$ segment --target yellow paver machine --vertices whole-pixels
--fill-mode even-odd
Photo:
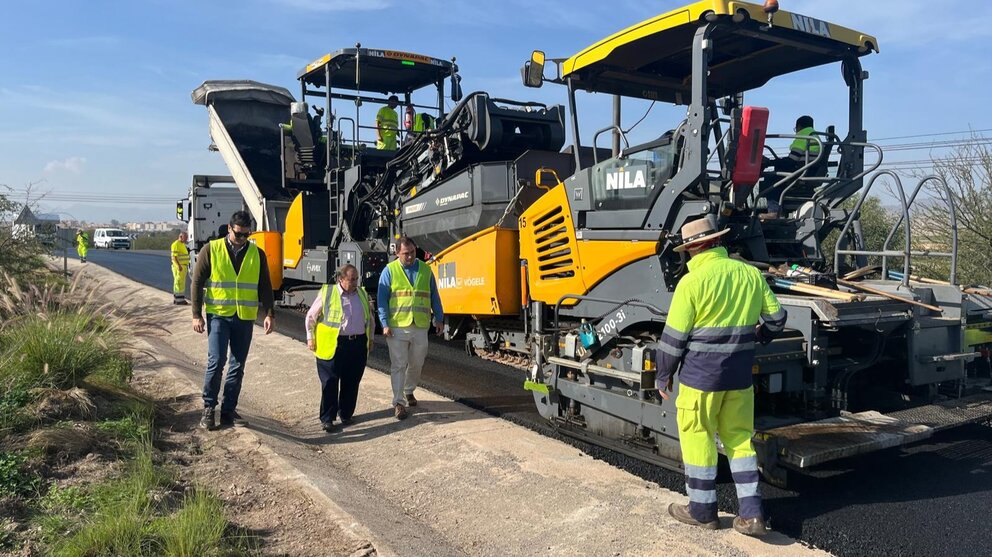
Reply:
[[[676,469],[680,464],[674,403],[660,400],[654,385],[656,352],[674,288],[686,271],[686,256],[675,252],[677,230],[688,221],[710,214],[731,230],[724,243],[733,255],[763,270],[789,313],[786,335],[759,347],[753,372],[757,399],[756,420],[763,472],[770,481],[783,482],[786,468],[801,469],[846,456],[917,441],[945,428],[988,418],[992,404],[968,377],[968,363],[989,337],[990,299],[967,293],[955,284],[955,246],[943,254],[910,250],[911,229],[905,228],[903,249],[889,248],[895,229],[880,252],[865,249],[859,219],[860,206],[881,176],[895,182],[905,222],[915,196],[925,184],[946,187],[937,176],[921,180],[907,197],[896,174],[879,169],[884,151],[869,141],[863,123],[865,72],[859,60],[879,50],[875,37],[816,18],[738,1],[705,0],[659,15],[610,36],[568,58],[550,59],[537,50],[521,71],[525,86],[553,83],[565,87],[573,143],[525,176],[511,176],[517,189],[498,223],[450,243],[450,237],[422,233],[417,219],[404,217],[431,189],[402,197],[398,228],[431,245],[451,335],[465,334],[469,351],[528,370],[527,382],[541,413],[567,433]],[[785,156],[766,145],[775,139],[793,140],[797,134],[768,131],[769,109],[746,104],[748,91],[775,86],[773,78],[826,65],[837,65],[849,104],[845,134],[832,125],[809,137],[818,146],[786,171],[774,163]],[[685,106],[685,117],[646,143],[630,146],[617,118],[590,126],[576,108],[582,95],[614,95],[616,106],[631,98]],[[950,258],[951,275],[944,281],[912,281],[911,260],[922,256]],[[606,132],[616,137],[613,149],[596,147],[596,139]],[[767,215],[768,195],[781,204],[779,215]],[[600,129],[588,145],[581,141],[584,128]],[[463,193],[440,186],[436,194],[456,198]],[[835,238],[832,258],[823,247],[832,231]],[[956,228],[953,206],[946,225]]]

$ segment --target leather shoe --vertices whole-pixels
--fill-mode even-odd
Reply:
[[[688,505],[679,505],[675,503],[671,503],[668,508],[668,511],[671,516],[680,522],[691,525],[698,526],[711,530],[715,530],[719,528],[719,521],[701,522],[691,516]]]
[[[398,404],[394,406],[395,418],[398,420],[402,420],[407,418],[409,414],[406,408],[402,404]]]
[[[410,407],[414,407],[418,405],[418,401],[412,393],[406,395],[406,399]]]
[[[733,520],[733,528],[738,532],[745,535],[759,537],[767,534],[767,528],[763,518],[759,517],[745,519],[738,516]]]

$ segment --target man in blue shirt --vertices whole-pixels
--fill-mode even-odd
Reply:
[[[429,267],[423,262],[416,259],[416,246],[410,238],[404,236],[397,241],[397,258],[384,269],[380,277],[377,298],[377,307],[390,355],[390,370],[394,412],[396,419],[405,419],[408,415],[407,407],[417,406],[417,400],[413,394],[419,381],[428,346],[428,330],[432,324],[439,335],[443,330],[443,311],[435,279]]]

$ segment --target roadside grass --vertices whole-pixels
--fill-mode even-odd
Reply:
[[[141,556],[258,555],[257,539],[238,534],[225,518],[221,501],[207,491],[181,484],[173,471],[156,463],[153,403],[129,389],[135,357],[141,354],[134,337],[162,330],[150,319],[123,313],[110,304],[99,302],[108,294],[94,283],[48,281],[40,286],[24,286],[7,274],[0,273],[0,508],[16,510],[0,519],[0,550],[14,549],[29,540],[42,545],[43,554],[61,556]],[[85,476],[68,483],[53,478],[51,472],[95,452],[106,470],[119,470],[113,459],[124,462],[123,471],[88,484]]]
[[[225,517],[221,501],[207,491],[192,487],[180,498],[174,488],[178,487],[169,472],[154,464],[152,442],[147,437],[137,444],[138,449],[126,474],[117,480],[93,487],[86,495],[74,494],[70,497],[54,496],[55,501],[64,501],[48,507],[49,513],[61,519],[46,518],[40,525],[42,529],[58,529],[64,535],[51,545],[52,555],[64,557],[80,557],[100,555],[171,556],[176,557],[258,555],[257,543],[252,538],[236,535]],[[77,525],[73,524],[71,511],[83,509]]]

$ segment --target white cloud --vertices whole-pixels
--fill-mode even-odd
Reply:
[[[270,0],[276,3],[287,7],[311,11],[323,12],[342,11],[371,11],[380,10],[388,8],[391,4],[389,0]]]
[[[78,175],[82,173],[84,167],[86,162],[86,158],[77,156],[72,156],[62,160],[54,160],[47,163],[44,168],[43,173],[49,175],[63,171]]]

